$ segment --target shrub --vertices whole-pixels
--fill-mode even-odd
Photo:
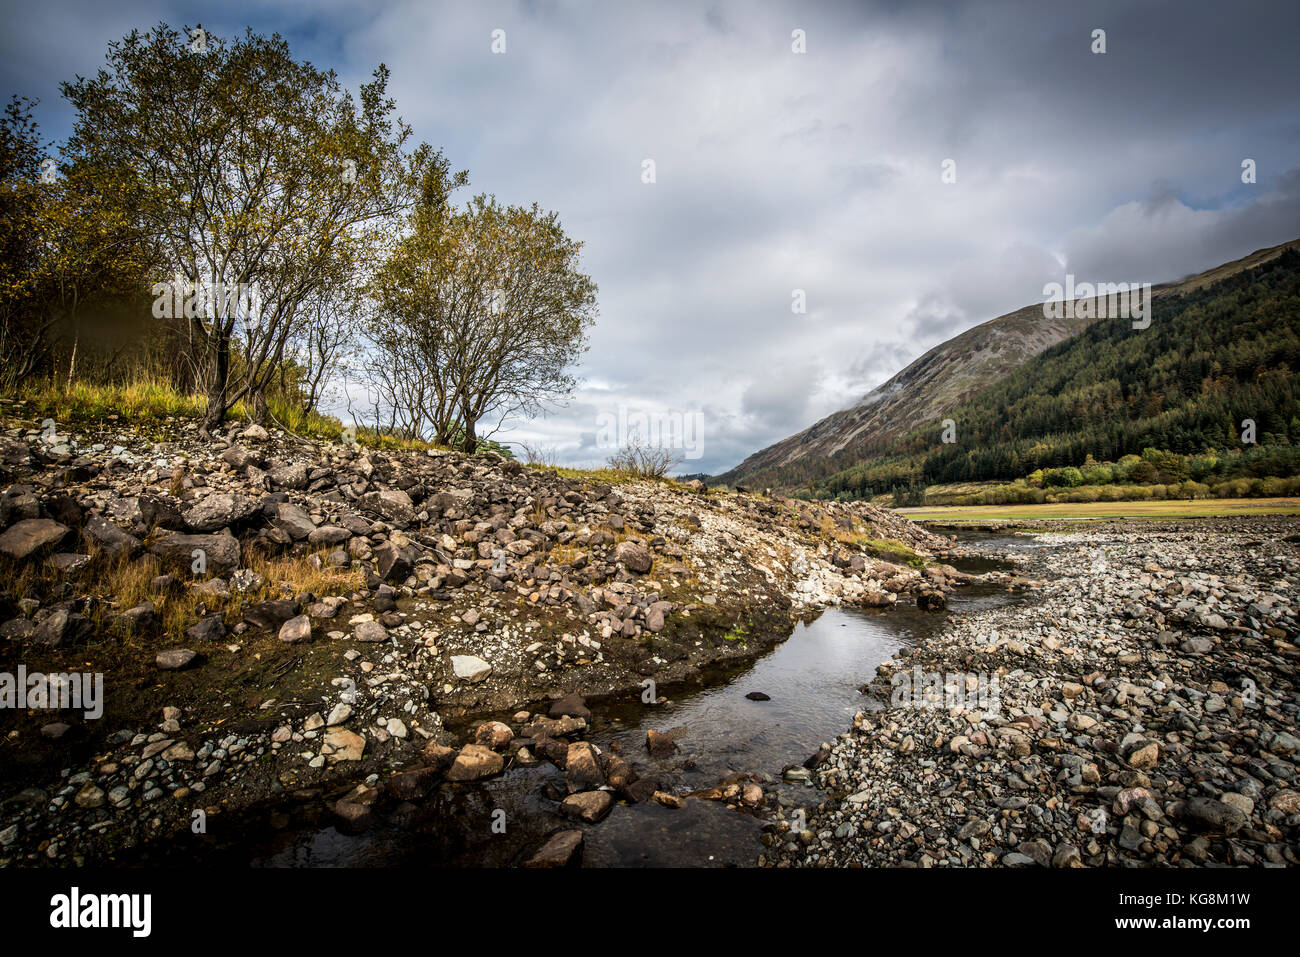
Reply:
[[[1158,469],[1150,461],[1140,460],[1134,464],[1129,473],[1132,481],[1140,483],[1149,483],[1154,482],[1158,474]]]
[[[1111,468],[1103,465],[1098,465],[1083,471],[1083,480],[1086,485],[1106,485],[1112,482],[1114,476]]]
[[[642,478],[662,478],[681,461],[681,457],[675,450],[630,442],[628,446],[608,459],[609,468],[617,472],[627,473]]]
[[[1133,469],[1141,460],[1139,456],[1130,454],[1120,458],[1113,468],[1114,482],[1121,484],[1127,484],[1133,481]]]

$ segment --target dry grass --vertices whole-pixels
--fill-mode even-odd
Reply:
[[[307,592],[320,596],[357,591],[364,586],[364,576],[359,569],[331,566],[327,560],[332,548],[323,548],[302,556],[264,556],[255,550],[250,550],[246,557],[245,566],[263,576],[267,583],[262,587],[268,598]],[[269,592],[273,585],[278,585],[282,595],[272,597]],[[319,569],[312,561],[313,556],[320,559]]]
[[[0,580],[5,581],[5,589],[11,594],[15,601],[32,598],[40,600],[40,596],[47,593],[60,577],[54,569],[40,562],[16,563],[7,558],[0,558]]]
[[[328,549],[295,556],[265,556],[253,548],[245,552],[243,567],[260,574],[264,582],[256,589],[243,593],[232,591],[228,598],[199,590],[198,585],[216,576],[211,575],[180,582],[180,586],[163,594],[155,594],[152,581],[164,571],[152,556],[109,558],[91,547],[91,565],[77,577],[75,591],[91,599],[89,615],[98,635],[115,635],[131,645],[140,636],[133,627],[117,616],[148,601],[153,604],[161,632],[175,641],[183,638],[185,630],[207,613],[221,612],[228,625],[238,622],[246,608],[261,601],[291,597],[304,592],[319,596],[351,594],[364,586],[364,577],[358,569],[334,567],[327,562]],[[2,569],[14,599],[32,598],[46,604],[55,599],[62,576],[46,562],[38,561],[15,567],[8,561]]]
[[[667,476],[659,477],[649,477],[625,470],[607,468],[585,469],[545,466],[533,463],[524,463],[529,467],[544,471],[552,472],[561,477],[572,478],[595,484],[604,484],[615,486],[640,482],[655,482],[677,487],[684,487],[677,480]]]
[[[840,544],[863,550],[872,557],[892,563],[908,565],[917,568],[924,567],[925,562],[912,547],[903,542],[888,538],[874,538],[858,528],[856,521],[848,528],[842,527],[828,515],[823,515],[818,529],[820,536],[830,542]]]
[[[563,545],[557,545],[552,547],[547,557],[547,562],[553,564],[570,564],[580,556],[586,554],[582,549],[573,546]]]

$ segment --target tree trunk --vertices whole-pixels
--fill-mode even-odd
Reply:
[[[210,439],[223,422],[226,411],[227,380],[229,371],[229,340],[220,340],[214,344],[214,359],[212,373],[207,392],[207,407],[200,430],[200,435],[206,439]]]
[[[478,442],[475,430],[475,420],[467,417],[465,421],[464,432],[463,451],[468,454],[473,454],[476,450]]]
[[[67,383],[65,391],[70,392],[73,384],[74,379],[79,335],[74,332],[74,336],[68,370]]]
[[[268,408],[264,390],[258,389],[252,393],[251,400],[253,421],[259,425],[265,427],[268,420]]]
[[[211,439],[224,420],[226,409],[224,394],[214,389],[210,389],[207,396],[207,406],[200,430],[201,438]]]

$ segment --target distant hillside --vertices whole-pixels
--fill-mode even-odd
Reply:
[[[926,424],[935,425],[950,413],[1049,348],[1078,335],[1096,321],[1090,318],[1047,319],[1039,302],[981,324],[930,350],[853,406],[833,414],[804,431],[753,454],[733,470],[716,477],[713,482],[792,489],[820,483],[886,451],[892,442]],[[1272,260],[1300,244],[1299,240],[1267,249],[1174,283],[1160,284],[1153,289],[1154,310],[1160,310],[1165,303]]]
[[[955,424],[956,442],[943,443],[941,424],[935,420],[874,446],[872,453],[851,465],[811,482],[820,495],[866,496],[913,484],[1019,479],[1039,470],[1083,466],[1159,450],[1181,456],[1198,456],[1206,475],[1293,475],[1300,464],[1300,252],[1287,247],[1249,270],[1235,270],[1210,285],[1192,282],[1187,293],[1156,299],[1149,328],[1137,330],[1126,320],[1098,320],[1073,337],[1051,347],[947,413]],[[1254,443],[1242,443],[1243,420],[1254,422]]]

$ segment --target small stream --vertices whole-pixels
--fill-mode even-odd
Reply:
[[[659,774],[662,790],[680,793],[711,787],[737,772],[760,774],[769,804],[775,794],[787,805],[810,805],[821,797],[810,785],[783,782],[782,769],[803,762],[823,744],[849,728],[854,713],[881,705],[858,691],[900,647],[921,640],[941,627],[946,614],[971,612],[1025,599],[992,585],[973,585],[956,590],[945,613],[925,613],[908,604],[886,610],[831,608],[809,623],[798,624],[789,639],[746,666],[710,678],[709,683],[652,706],[633,700],[594,707],[587,738],[603,750],[618,753],[644,775]],[[406,820],[352,836],[332,827],[280,835],[273,846],[256,851],[253,866],[287,867],[372,866],[510,866],[522,862],[553,830],[581,825],[585,831],[583,865],[590,867],[752,866],[762,847],[759,838],[764,819],[711,800],[688,799],[680,810],[652,803],[617,804],[601,823],[576,825],[559,815],[558,800],[565,792],[564,772],[545,761],[534,767],[517,768],[473,786],[445,784]],[[962,531],[958,540],[973,556],[949,562],[970,574],[1010,567],[996,556],[1006,550],[1033,546],[1030,538]],[[679,752],[663,760],[650,757],[643,744],[648,730],[675,731]],[[770,701],[748,700],[749,692],[764,692]]]

